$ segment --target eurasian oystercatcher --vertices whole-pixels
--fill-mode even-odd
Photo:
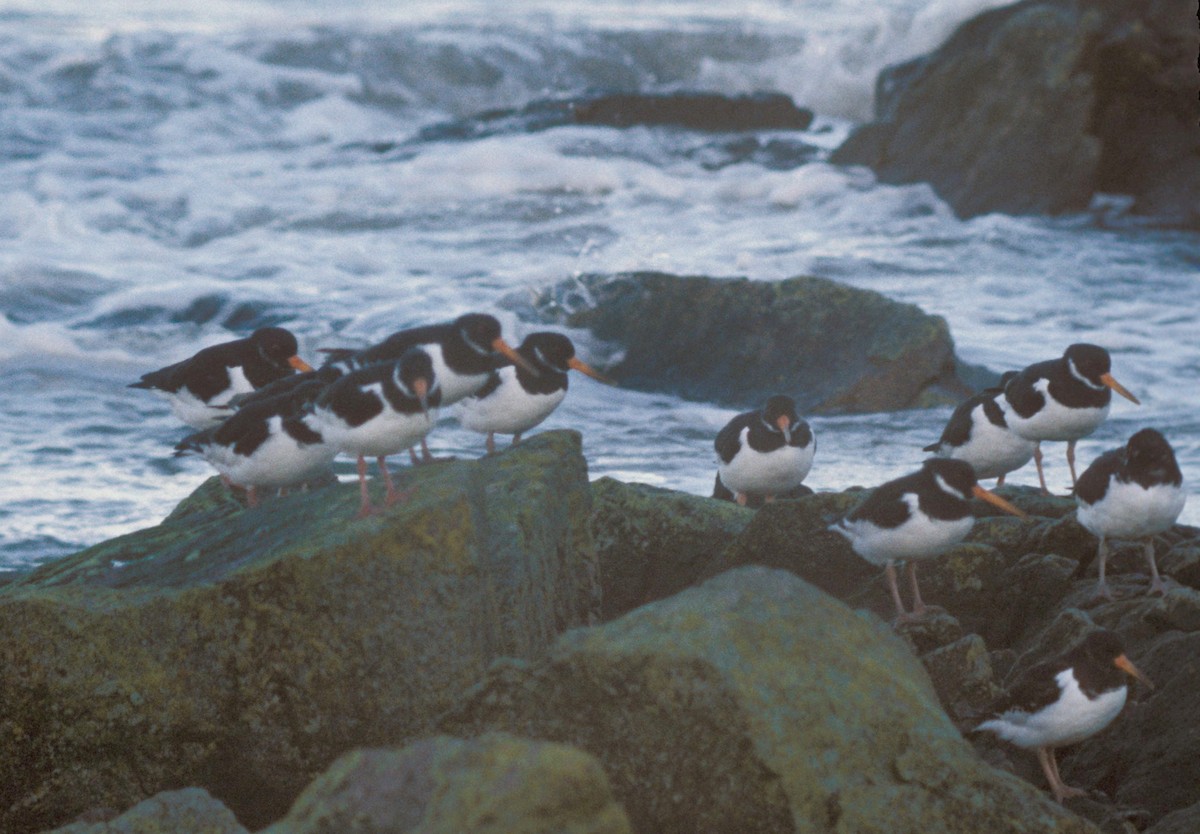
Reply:
[[[1003,485],[1006,474],[1023,466],[1033,457],[1035,444],[1012,431],[998,402],[1004,391],[1004,386],[1018,374],[1011,370],[1002,376],[998,386],[987,388],[956,406],[938,441],[923,449],[940,457],[964,460],[972,465],[978,479],[998,478],[996,486]]]
[[[933,458],[925,461],[917,472],[885,483],[873,490],[862,503],[843,519],[829,528],[849,539],[853,550],[869,562],[883,565],[899,621],[904,622],[921,617],[927,609],[921,597],[916,576],[916,561],[936,557],[959,543],[972,528],[975,520],[968,500],[976,496],[1022,518],[1025,513],[1005,500],[979,486],[971,465],[959,459]],[[912,614],[905,611],[898,587],[895,562],[905,560],[913,598]]]
[[[373,364],[346,374],[324,388],[311,407],[316,428],[332,446],[342,452],[356,456],[362,503],[357,517],[364,517],[373,511],[366,482],[367,456],[375,457],[386,488],[386,503],[391,504],[403,499],[403,495],[396,491],[386,464],[386,457],[416,444],[432,429],[437,419],[437,409],[441,402],[441,392],[431,356],[423,347],[408,348],[396,361]]]
[[[612,382],[575,356],[575,347],[568,337],[553,332],[537,332],[527,335],[515,352],[537,371],[536,375],[517,365],[509,364],[491,372],[487,382],[475,393],[461,400],[458,415],[461,425],[470,430],[487,434],[486,447],[489,454],[495,453],[495,434],[511,434],[513,446],[518,443],[522,434],[544,421],[564,399],[569,386],[568,371],[573,369],[607,384]]]
[[[249,507],[258,506],[258,487],[284,488],[313,479],[328,472],[338,449],[329,444],[314,424],[314,417],[306,408],[319,383],[310,383],[281,396],[259,401],[235,412],[216,426],[189,436],[176,445],[176,456],[194,452],[200,454],[214,466],[227,484],[246,488]]]
[[[729,421],[717,434],[714,445],[718,458],[718,476],[722,484],[735,494],[736,503],[745,506],[750,496],[762,496],[769,502],[776,495],[801,485],[811,468],[815,452],[815,437],[807,422],[798,417],[793,399],[784,395],[775,395],[769,398],[762,409],[739,414]]]
[[[1080,643],[1056,660],[1038,664],[1028,669],[991,710],[995,717],[981,723],[975,730],[991,732],[1021,748],[1034,750],[1057,801],[1084,795],[1086,791],[1069,786],[1060,777],[1054,749],[1077,743],[1097,733],[1111,723],[1125,706],[1128,690],[1127,674],[1133,676],[1151,688],[1152,684],[1125,655],[1120,637],[1112,631],[1100,630],[1091,633]]]
[[[1113,599],[1105,578],[1105,566],[1108,553],[1107,542],[1109,538],[1141,540],[1151,574],[1150,593],[1166,594],[1166,587],[1158,573],[1155,558],[1153,536],[1166,531],[1175,523],[1186,502],[1182,474],[1170,444],[1157,429],[1145,428],[1134,434],[1124,447],[1103,452],[1082,474],[1076,486],[1077,516],[1079,523],[1098,537],[1099,580],[1095,592],[1097,598]]]
[[[296,371],[312,371],[311,367],[299,358],[297,340],[290,331],[279,327],[264,327],[255,331],[248,337],[204,348],[188,359],[145,374],[129,387],[152,390],[168,399],[172,411],[183,423],[202,430],[215,426],[233,413],[228,404],[233,398],[259,389]]]
[[[1115,391],[1137,405],[1140,401],[1112,377],[1110,354],[1104,348],[1091,344],[1077,343],[1069,346],[1061,358],[1036,363],[1025,368],[1006,384],[1002,401],[1007,421],[1016,434],[1034,442],[1034,455],[1042,492],[1048,494],[1042,462],[1041,441],[1068,441],[1067,454],[1073,487],[1077,480],[1075,468],[1075,444],[1078,439],[1091,434],[1107,417],[1111,402],[1111,392]]]

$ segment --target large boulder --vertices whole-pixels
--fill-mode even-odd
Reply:
[[[285,818],[262,834],[536,834],[628,834],[631,830],[625,813],[614,801],[606,775],[594,757],[567,745],[522,739],[502,733],[492,733],[468,741],[442,736],[420,740],[402,749],[356,750],[341,757],[306,789]]]
[[[588,527],[590,492],[577,432],[545,432],[496,457],[404,470],[399,488],[416,490],[409,502],[357,521],[358,485],[347,483],[264,502],[251,511],[226,495],[214,479],[165,523],[59,560],[0,590],[0,815],[0,831],[38,831],[95,807],[124,808],[167,787],[203,786],[254,828],[280,817],[309,780],[351,747],[397,744],[430,732],[436,717],[498,657],[529,657],[543,652],[561,630],[593,621],[599,610],[597,570]]]
[[[873,831],[969,834],[976,832],[1086,832],[1095,830],[1029,785],[986,766],[972,752],[939,707],[928,677],[902,641],[874,617],[857,613],[787,572],[751,567],[727,572],[703,585],[636,610],[610,624],[566,633],[547,655],[535,661],[497,664],[464,704],[443,720],[443,731],[466,735],[497,730],[573,744],[595,755],[605,767],[617,797],[639,832],[709,832]]]
[[[143,801],[124,813],[110,820],[93,822],[79,821],[55,830],[49,834],[247,834],[246,829],[237,821],[232,812],[201,788],[188,788],[164,792]]]
[[[965,23],[933,54],[883,71],[877,83],[876,120],[858,129],[831,157],[833,162],[870,165],[885,182],[927,181],[962,216],[988,212],[1049,213],[1083,210],[1097,192],[1134,195],[1134,210],[1191,226],[1200,225],[1200,110],[1196,95],[1197,30],[1194,9],[1176,0],[1027,0],[986,12]]]
[[[816,277],[799,277],[773,282],[636,272],[610,276],[583,275],[542,291],[530,305],[526,299],[511,299],[522,316],[587,330],[620,349],[605,371],[623,386],[744,408],[759,408],[771,394],[791,395],[802,412],[861,412],[891,410],[956,402],[971,388],[962,377],[945,320],[876,293]],[[972,385],[981,380],[976,369],[969,369]]]

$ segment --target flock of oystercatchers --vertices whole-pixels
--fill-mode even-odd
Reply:
[[[259,488],[285,488],[325,474],[338,453],[356,456],[361,495],[360,518],[375,511],[368,494],[367,458],[375,457],[389,504],[405,499],[392,482],[385,459],[408,448],[414,464],[433,459],[424,440],[437,421],[438,409],[458,402],[461,425],[487,435],[486,451],[495,453],[495,434],[512,435],[514,444],[563,402],[571,369],[613,384],[577,357],[570,339],[554,332],[531,333],[515,350],[502,339],[500,322],[491,315],[470,312],[448,323],[400,331],[366,349],[328,351],[327,361],[316,370],[299,358],[296,338],[284,328],[264,327],[246,338],[206,348],[185,361],[148,373],[131,386],[165,394],[176,417],[198,430],[177,444],[177,454],[200,453],[229,485],[246,489],[250,506],[257,505]],[[1124,447],[1104,453],[1076,478],[1074,445],[1107,419],[1113,390],[1136,404],[1139,400],[1112,377],[1109,352],[1092,344],[1073,344],[1060,357],[1005,374],[998,385],[967,399],[956,409],[919,470],[881,485],[830,529],[845,537],[863,559],[883,566],[899,622],[917,619],[928,613],[917,583],[916,563],[940,555],[962,541],[975,523],[969,500],[978,497],[1020,517],[1024,512],[978,484],[979,479],[999,479],[1035,459],[1042,492],[1047,494],[1040,443],[1065,440],[1080,523],[1099,538],[1097,598],[1113,598],[1104,578],[1108,539],[1140,539],[1151,571],[1150,593],[1167,593],[1156,567],[1152,537],[1174,525],[1185,503],[1181,474],[1169,442],[1154,428],[1137,431]],[[1054,749],[1082,740],[1107,726],[1125,706],[1128,673],[1151,685],[1128,659],[1116,633],[1099,629],[1058,660],[1031,667],[979,727],[1024,748],[1033,748],[1058,801],[1084,793],[1062,782]],[[770,500],[799,486],[811,470],[817,439],[789,396],[775,395],[761,409],[736,415],[717,435],[718,482],[742,504],[753,498]],[[895,567],[903,560],[912,596],[911,612],[903,604]]]

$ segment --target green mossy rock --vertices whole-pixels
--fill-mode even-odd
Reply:
[[[446,717],[441,729],[459,735],[498,730],[569,743],[589,751],[603,763],[616,795],[639,832],[663,834],[782,832],[864,832],[972,834],[987,832],[1095,832],[1090,825],[1054,804],[1035,788],[980,762],[942,712],[925,672],[900,639],[874,617],[857,613],[787,572],[753,567],[731,571],[673,597],[638,609],[606,625],[567,632],[540,661],[497,664],[464,705]]]
[[[236,819],[231,811],[201,788],[189,788],[161,793],[140,803],[114,819],[104,822],[77,822],[55,830],[49,834],[247,834],[246,830]]]
[[[771,394],[792,395],[802,413],[883,411],[955,403],[971,389],[960,377],[946,320],[876,293],[816,277],[798,277],[774,282],[637,272],[614,275],[585,275],[547,289],[524,312],[528,317],[591,330],[598,338],[620,345],[622,355],[605,371],[623,386],[744,408],[759,408]]]
[[[420,740],[400,750],[356,750],[341,757],[306,789],[285,818],[262,834],[518,834],[631,834],[626,813],[615,803],[604,772],[594,757],[568,745],[526,740],[498,732],[470,740],[441,737]]]
[[[625,484],[609,478],[602,478],[592,483],[593,504],[590,524],[600,566],[603,618],[607,620],[619,616],[640,605],[669,596],[694,584],[705,575],[705,569],[755,516],[754,511],[731,503],[641,484]]]
[[[282,816],[302,788],[340,754],[355,747],[397,744],[430,732],[435,718],[499,656],[527,657],[540,653],[562,630],[593,621],[600,607],[597,568],[587,523],[591,498],[577,432],[545,432],[493,458],[403,470],[398,487],[416,490],[409,502],[357,521],[358,487],[350,483],[271,500],[249,511],[210,483],[165,523],[59,560],[0,590],[0,812],[0,830],[18,832],[46,829],[93,807],[127,807],[161,790],[180,785],[200,785],[227,804],[247,826],[258,827]]]

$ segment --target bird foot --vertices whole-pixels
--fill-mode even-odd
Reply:
[[[900,613],[893,622],[893,627],[898,627],[907,624],[917,623],[925,620],[928,616],[928,608]]]
[[[386,504],[389,506],[399,503],[407,502],[418,490],[414,487],[406,490],[398,490],[388,494],[385,499]]]
[[[363,504],[354,517],[356,519],[365,519],[377,513],[376,508],[369,504]]]
[[[1147,595],[1152,595],[1157,594],[1161,596],[1166,596],[1169,590],[1169,588],[1165,581],[1160,577],[1156,577],[1149,585],[1147,591]]]
[[[1113,602],[1117,598],[1105,581],[1098,583],[1093,592],[1084,602],[1084,606],[1092,606],[1100,604],[1104,602]]]
[[[1088,795],[1088,791],[1083,789],[1063,784],[1054,789],[1054,794],[1057,801],[1061,804],[1067,799],[1082,797]]]

